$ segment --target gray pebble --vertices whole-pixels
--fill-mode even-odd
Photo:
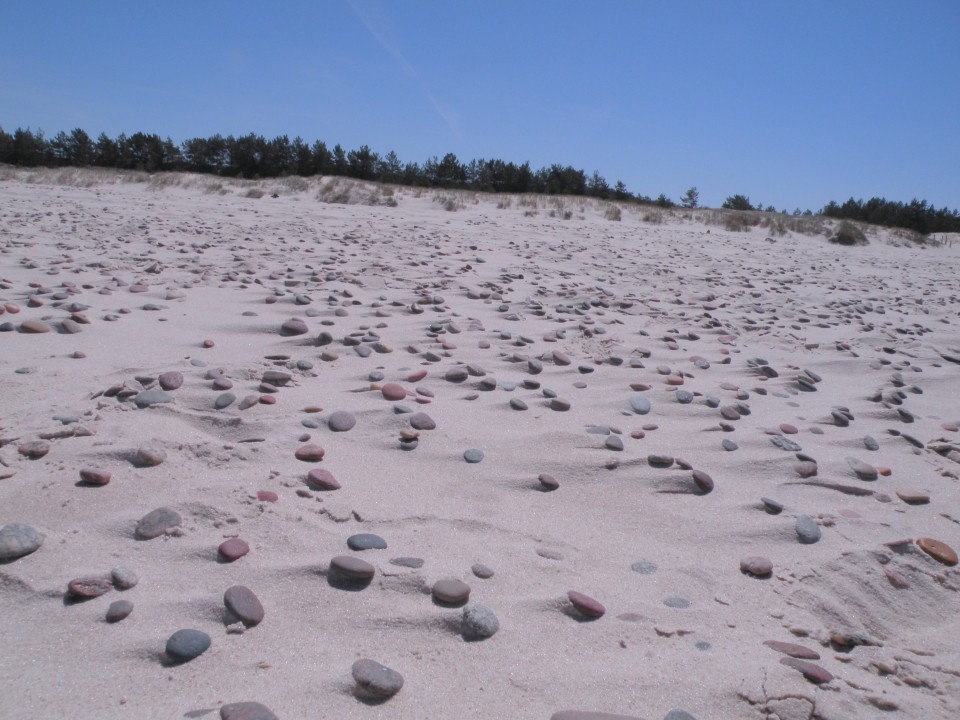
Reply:
[[[727,451],[734,451],[738,449],[738,445],[734,442],[728,439],[724,439],[721,443],[722,448]]]
[[[347,540],[347,544],[350,549],[358,551],[373,549],[387,549],[387,542],[380,536],[370,533],[360,533],[350,536]]]
[[[694,397],[692,393],[688,391],[684,390],[678,390],[675,392],[675,396],[678,403],[683,404],[687,404],[692,403]]]
[[[200,631],[191,629],[181,629],[171,635],[166,644],[166,653],[173,660],[177,662],[184,662],[196,658],[210,647],[211,639],[209,635]]]
[[[358,694],[376,698],[387,698],[393,696],[403,687],[404,679],[399,673],[371,659],[360,659],[353,663],[352,670],[352,675],[355,680]]]
[[[356,418],[352,413],[345,411],[335,411],[328,417],[327,422],[329,429],[334,432],[345,432],[351,430],[356,424]]]
[[[633,411],[637,414],[644,415],[650,412],[651,408],[651,405],[648,399],[638,392],[630,396],[629,402]]]
[[[121,566],[116,566],[111,571],[111,577],[114,584],[117,589],[124,590],[130,589],[136,586],[139,581],[138,575],[131,569]]]
[[[485,639],[493,636],[499,630],[499,620],[493,611],[484,605],[476,603],[470,603],[463,608],[463,618],[462,627],[464,636],[475,638]]]
[[[494,576],[494,571],[487,566],[481,563],[476,563],[470,568],[475,576],[482,579],[488,579]]]
[[[642,560],[633,563],[630,568],[636,572],[643,575],[649,575],[655,573],[657,570],[657,565],[648,561]]]
[[[130,601],[124,600],[119,600],[111,603],[106,612],[105,619],[108,623],[113,623],[118,622],[126,618],[133,610],[134,606]]]
[[[0,530],[0,561],[7,561],[28,555],[36,551],[43,544],[45,536],[28,525],[15,523],[6,525]]]
[[[463,456],[466,462],[472,464],[481,462],[484,458],[484,454],[482,450],[476,449],[469,449],[464,452]]]
[[[821,538],[821,529],[814,519],[806,515],[799,515],[796,520],[795,529],[797,535],[800,542],[804,544],[812,544],[818,542]]]

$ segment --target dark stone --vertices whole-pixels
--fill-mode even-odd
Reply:
[[[363,696],[382,699],[392,697],[403,687],[404,679],[399,673],[371,659],[360,659],[352,664],[352,675],[356,684],[357,693]]]
[[[350,536],[347,540],[348,547],[353,550],[358,551],[373,549],[387,549],[387,542],[381,537],[377,535],[369,533],[361,533]]]
[[[143,517],[138,523],[135,529],[135,535],[137,539],[144,540],[152,539],[164,534],[170,529],[180,526],[182,522],[181,516],[173,510],[165,507],[161,507],[152,511]]]
[[[208,649],[211,643],[211,637],[203,632],[191,629],[181,629],[172,634],[166,644],[166,654],[175,662],[185,662],[196,658]]]
[[[248,627],[255,626],[263,620],[265,612],[261,603],[251,589],[241,585],[236,585],[229,588],[224,594],[224,603],[229,612]]]
[[[28,525],[15,523],[5,525],[0,531],[0,562],[10,561],[33,553],[42,545],[46,536]]]
[[[249,702],[240,702],[223,705],[220,709],[220,716],[221,720],[278,720],[277,716],[265,706],[257,702],[247,701]]]
[[[111,623],[115,623],[121,621],[130,615],[134,608],[133,603],[127,600],[117,600],[110,604],[105,615],[106,622]]]

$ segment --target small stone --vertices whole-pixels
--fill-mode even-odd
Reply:
[[[897,491],[896,494],[902,501],[908,504],[913,505],[927,504],[930,500],[929,494],[917,491]]]
[[[657,565],[649,561],[641,560],[631,564],[631,570],[643,575],[649,575],[655,573],[657,570]]]
[[[135,538],[142,540],[147,540],[152,539],[164,534],[171,529],[180,526],[182,522],[181,516],[173,510],[165,507],[161,507],[145,515],[138,523],[135,529]]]
[[[766,511],[771,514],[779,514],[785,508],[782,504],[775,500],[765,497],[761,497],[761,501]]]
[[[263,606],[254,593],[247,587],[240,585],[236,585],[227,589],[224,594],[223,601],[229,612],[248,627],[256,626],[263,620],[265,613]]]
[[[607,449],[615,451],[623,451],[624,445],[620,436],[611,434],[612,435],[607,436],[604,442],[604,445]]]
[[[194,659],[209,649],[211,642],[210,636],[203,632],[192,629],[181,629],[172,634],[166,644],[166,653],[174,662],[184,662]]]
[[[306,462],[320,462],[323,458],[325,454],[325,450],[320,446],[313,444],[307,444],[298,448],[295,452],[295,457],[299,460]]]
[[[458,579],[454,578],[444,578],[434,583],[432,590],[432,594],[435,600],[441,603],[450,604],[458,604],[466,601],[469,597],[471,589],[469,585]]]
[[[347,544],[349,548],[356,551],[360,551],[374,549],[387,549],[387,542],[381,537],[377,535],[369,533],[361,533],[350,536],[347,540]]]
[[[332,491],[340,489],[341,485],[329,471],[321,468],[312,468],[307,475],[307,482],[312,489],[324,491]]]
[[[280,330],[280,334],[287,336],[296,336],[306,334],[309,330],[305,322],[297,318],[292,318],[282,324]]]
[[[690,601],[684,598],[678,597],[669,597],[664,599],[663,603],[668,607],[676,609],[688,609],[691,605]]]
[[[871,436],[865,436],[863,440],[865,446],[868,450],[873,451],[879,451],[879,443]]]
[[[25,320],[20,325],[20,331],[23,333],[38,334],[52,332],[52,327],[46,323],[35,320]]]
[[[335,556],[330,563],[330,569],[335,573],[352,580],[368,580],[374,577],[375,571],[374,566],[358,558],[351,556]]]
[[[738,450],[738,445],[733,441],[728,439],[724,439],[721,443],[721,447],[726,451],[730,452]]]
[[[403,687],[404,679],[399,673],[371,659],[360,659],[352,664],[352,675],[356,685],[357,693],[364,696],[376,698],[389,698],[396,694]]]
[[[384,398],[391,401],[397,401],[405,399],[407,396],[407,390],[397,383],[387,383],[382,386],[381,391]]]
[[[685,710],[679,709],[672,709],[664,716],[664,720],[697,720],[697,718]],[[705,643],[708,647],[705,649],[709,649],[709,643]],[[700,643],[697,644],[699,650]]]
[[[484,454],[482,450],[476,449],[467,449],[463,454],[464,460],[468,463],[473,464],[481,462],[484,458]]]
[[[279,498],[278,494],[276,492],[265,490],[258,490],[256,495],[257,500],[261,502],[277,502]]]
[[[632,409],[636,414],[644,415],[650,412],[651,408],[651,404],[646,397],[639,393],[636,393],[630,396],[629,402]]]
[[[771,640],[766,640],[763,644],[776,651],[798,659],[802,659],[813,660],[820,659],[820,655],[815,651],[800,645],[793,643]]]
[[[426,431],[436,429],[436,422],[428,415],[422,412],[418,412],[411,415],[409,421],[411,427],[417,430],[422,430]]]
[[[106,622],[111,623],[115,623],[121,621],[130,615],[134,608],[133,603],[127,600],[117,600],[110,604],[106,612],[105,617]]]
[[[291,381],[293,377],[291,373],[284,371],[272,369],[272,370],[265,370],[261,376],[261,383],[276,387],[280,387],[284,386]]]
[[[79,473],[81,481],[88,485],[102,486],[108,484],[111,478],[111,472],[93,468],[82,468]]]
[[[574,591],[568,591],[567,597],[576,610],[587,617],[596,619],[601,617],[605,614],[606,610],[604,606],[596,600],[584,594]]]
[[[559,482],[550,474],[543,473],[538,476],[538,479],[542,488],[549,491],[555,490],[559,488]]]
[[[569,401],[559,398],[551,398],[550,405],[550,409],[555,411],[562,412],[568,411],[571,407],[571,403]]]
[[[721,408],[721,416],[727,420],[731,420],[731,421],[740,419],[741,415],[737,408],[728,405]]]
[[[955,566],[958,562],[958,555],[950,546],[940,541],[929,538],[918,538],[916,541],[917,546],[931,557],[943,564],[949,566]]]
[[[798,463],[793,467],[799,477],[804,478],[815,477],[818,473],[818,466],[816,462],[804,461]]]
[[[647,459],[649,466],[659,468],[670,468],[674,463],[674,458],[670,456],[655,454],[650,454]]]
[[[779,424],[779,430],[785,434],[797,434],[799,431],[797,427],[791,424],[785,423]]]
[[[230,538],[219,545],[218,550],[219,556],[224,560],[230,562],[234,561],[245,555],[249,552],[250,548],[248,543],[240,538]]]
[[[183,374],[174,370],[169,372],[165,372],[159,375],[158,382],[162,390],[169,391],[179,389],[183,383]]]
[[[470,603],[463,608],[462,622],[463,634],[468,637],[482,639],[491,638],[499,629],[499,620],[493,611],[484,605],[476,603]]]
[[[818,665],[807,661],[791,657],[785,657],[780,660],[781,664],[791,667],[801,672],[806,679],[811,682],[817,684],[827,683],[834,679],[834,676],[825,669]]]
[[[98,597],[113,589],[112,581],[99,577],[82,577],[71,580],[68,584],[68,592],[74,598],[84,600]]]
[[[257,702],[248,701],[227,704],[220,707],[220,716],[221,720],[278,720],[277,716],[265,706]]]
[[[141,467],[154,467],[164,462],[167,456],[166,452],[160,447],[149,444],[139,446],[134,456],[134,464]]]
[[[688,404],[692,403],[694,399],[694,394],[686,390],[678,390],[675,394],[675,398],[679,404]]]
[[[488,579],[494,576],[494,570],[481,563],[472,564],[471,570],[476,577],[483,579]]]
[[[510,400],[509,404],[512,409],[519,411],[524,411],[528,409],[528,405],[524,401],[519,398],[514,397]]]
[[[133,399],[138,408],[146,408],[161,404],[171,403],[175,399],[168,392],[158,389],[146,390],[136,395]]]
[[[569,711],[560,711],[552,714],[550,720],[641,720],[639,717],[600,712],[584,711]]]
[[[214,404],[215,409],[221,410],[226,408],[236,401],[236,395],[230,392],[224,392],[215,399]]]
[[[329,429],[334,432],[345,432],[351,430],[356,424],[356,418],[352,413],[345,411],[336,411],[329,416],[327,420]]]
[[[768,558],[760,556],[748,556],[740,560],[740,566],[741,572],[757,577],[766,577],[772,574],[773,564]]]
[[[804,544],[812,544],[818,542],[821,538],[821,531],[819,526],[814,519],[806,515],[799,515],[796,520],[795,526],[795,530],[799,541]]]
[[[29,459],[39,459],[47,455],[50,449],[50,443],[41,440],[24,443],[18,446],[18,450],[19,454]]]
[[[693,470],[692,473],[693,480],[700,491],[706,494],[712,492],[715,486],[713,480],[710,475],[703,471],[699,470]]]
[[[116,566],[111,571],[111,578],[115,587],[119,590],[126,590],[135,587],[139,581],[138,575],[131,569],[121,566]]]
[[[862,480],[871,481],[878,479],[878,472],[876,468],[855,458],[847,458],[847,462],[857,477]]]

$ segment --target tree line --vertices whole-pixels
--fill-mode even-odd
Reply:
[[[630,192],[621,180],[611,185],[596,170],[590,175],[569,165],[555,164],[534,171],[528,161],[521,164],[497,159],[476,159],[463,163],[452,153],[420,163],[402,162],[393,150],[381,156],[366,145],[347,151],[338,143],[331,148],[321,140],[309,144],[299,137],[290,140],[286,134],[270,139],[258,134],[198,137],[176,144],[169,138],[141,132],[111,138],[102,132],[95,140],[81,128],[47,138],[43,132],[20,128],[10,134],[0,127],[0,163],[29,167],[87,166],[152,172],[185,171],[251,179],[295,175],[303,176],[330,175],[409,186],[507,193],[530,193],[582,196],[655,205],[666,208],[678,205],[663,193],[655,198]],[[865,202],[851,199],[841,205],[832,201],[819,212],[826,216],[915,230],[924,234],[939,232],[960,232],[960,215],[956,210],[938,209],[918,199],[906,204],[875,198]],[[764,210],[759,202],[755,207],[745,195],[729,196],[722,207],[739,210]],[[699,207],[699,193],[692,187],[680,199],[681,207]]]

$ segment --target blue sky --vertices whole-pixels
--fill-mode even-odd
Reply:
[[[478,157],[530,162],[535,169],[555,162],[601,173],[611,184],[620,178],[634,194],[680,196],[689,186],[698,186],[703,204],[716,206],[735,192],[778,208],[817,209],[830,200],[877,196],[895,200],[923,198],[938,206],[960,207],[960,0],[651,1],[603,0],[397,0],[121,2],[5,2],[0,25],[0,125],[9,132],[22,126],[52,134],[80,126],[92,135],[142,131],[181,140],[218,133],[298,136],[352,149],[364,144],[383,154],[394,149],[403,161],[421,161],[453,151],[463,162]]]

